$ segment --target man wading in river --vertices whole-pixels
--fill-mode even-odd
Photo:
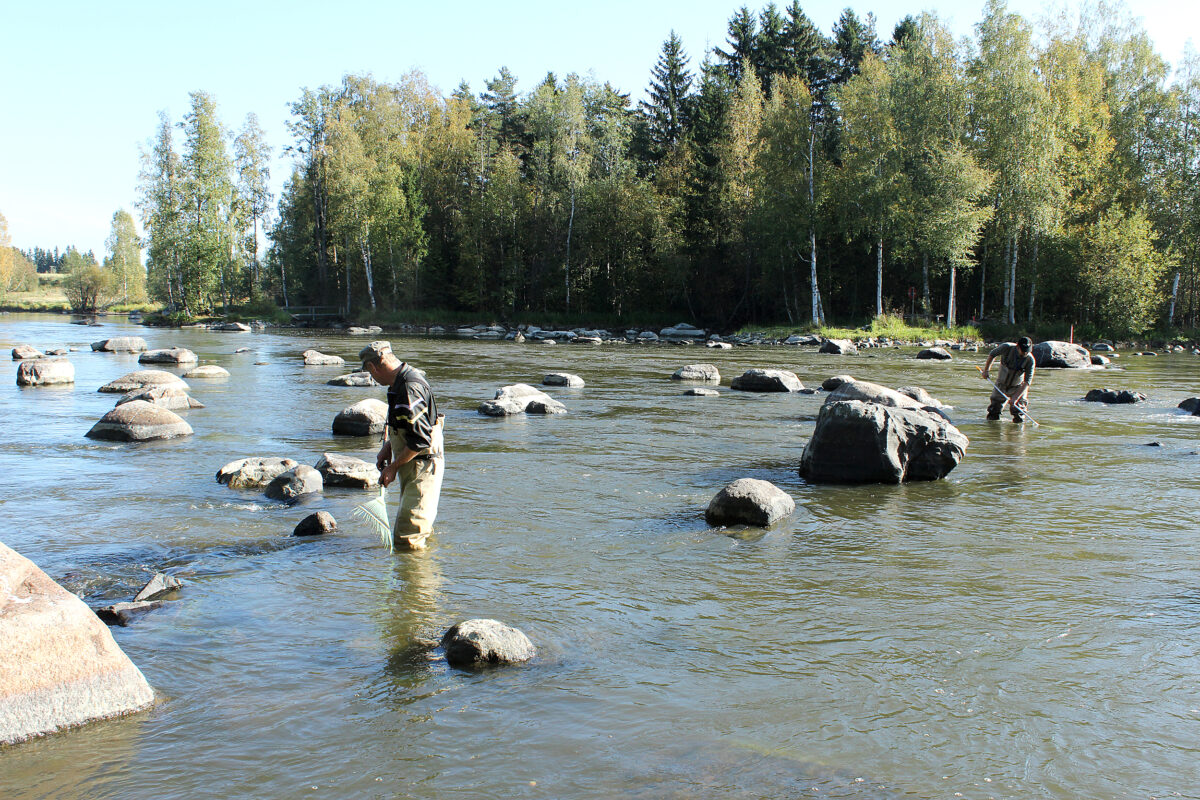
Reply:
[[[995,382],[987,411],[987,420],[998,420],[1005,404],[1009,404],[1014,422],[1020,423],[1024,421],[1023,410],[1028,406],[1028,393],[1035,370],[1035,360],[1030,351],[1032,344],[1030,337],[1021,337],[1017,343],[1003,343],[991,351],[981,372],[983,378],[988,380],[992,362],[999,357],[1000,363],[999,374]]]
[[[394,357],[389,341],[374,341],[359,353],[364,369],[379,383],[388,387],[387,397],[388,413],[384,440],[377,456],[377,466],[381,472],[380,483],[385,487],[398,479],[401,491],[401,504],[392,528],[393,548],[408,550],[423,550],[436,517],[444,469],[443,426],[445,416],[438,414],[432,389],[422,373]]]

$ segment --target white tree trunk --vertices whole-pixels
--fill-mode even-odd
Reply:
[[[949,299],[947,311],[947,325],[953,328],[956,324],[956,267],[951,266],[950,279]]]
[[[1168,326],[1173,325],[1173,320],[1175,312],[1178,288],[1180,280],[1180,272],[1177,271],[1174,278],[1168,319]]]
[[[883,265],[883,248],[882,235],[877,241],[877,281],[876,304],[876,316],[879,317],[883,315],[882,296]]]
[[[1008,311],[1008,322],[1015,325],[1015,298],[1016,274],[1018,255],[1018,246],[1015,233],[1012,237],[1011,257],[1011,261],[1008,296],[1010,301]]]
[[[821,317],[818,285],[817,264],[817,256],[815,230],[810,228],[809,236],[810,250],[810,275],[812,295],[811,299],[812,311],[812,323],[819,326],[822,322]]]
[[[985,314],[985,308],[986,266],[988,258],[988,246],[986,241],[984,245],[983,257],[980,262],[980,298],[978,314],[980,320],[984,319]]]
[[[922,303],[923,313],[929,314],[932,307],[930,295],[929,278],[928,253],[922,253],[923,298]]]
[[[1031,277],[1029,303],[1027,313],[1027,321],[1032,323],[1034,314],[1037,280],[1038,238],[1035,234],[1033,241],[1033,248],[1031,264]]]
[[[372,311],[376,309],[376,301],[373,284],[373,276],[370,247],[367,235],[363,235],[360,239],[360,248],[363,260],[368,289],[369,297]]]

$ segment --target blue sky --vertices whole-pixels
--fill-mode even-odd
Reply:
[[[536,0],[433,2],[348,0],[338,3],[212,0],[196,4],[138,0],[112,0],[108,3],[4,0],[0,7],[0,110],[0,212],[7,217],[14,246],[24,248],[74,245],[102,256],[113,212],[122,206],[134,212],[139,150],[154,133],[160,109],[177,122],[186,110],[190,90],[205,90],[215,96],[223,123],[233,130],[240,128],[248,112],[256,112],[277,155],[272,171],[276,192],[291,169],[285,157],[287,106],[303,88],[336,83],[348,72],[367,72],[389,81],[416,67],[447,95],[464,79],[476,92],[505,65],[519,78],[518,90],[529,90],[547,72],[592,74],[640,97],[663,42],[672,28],[681,36],[695,67],[709,48],[724,45],[727,23],[740,0],[610,0],[600,3]],[[1166,60],[1178,63],[1187,37],[1200,28],[1200,3],[1130,2]],[[927,2],[876,1],[850,4],[861,15],[874,11],[883,40],[902,16],[931,9],[965,36],[982,15],[983,0]],[[847,0],[803,2],[807,14],[828,33]],[[1009,8],[1035,21],[1043,5],[1035,0],[1010,0]],[[756,12],[766,3],[747,3]]]

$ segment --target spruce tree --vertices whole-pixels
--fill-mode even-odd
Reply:
[[[713,53],[718,57],[731,85],[736,85],[741,81],[743,64],[747,62],[754,64],[758,45],[757,21],[747,6],[742,6],[729,21],[727,40],[729,47],[728,51],[713,47]]]
[[[647,118],[647,129],[650,142],[649,156],[657,162],[681,141],[689,123],[687,105],[693,77],[688,67],[688,56],[679,37],[673,29],[663,45],[661,54],[651,74],[651,80],[648,92],[651,101],[642,101],[638,104]]]

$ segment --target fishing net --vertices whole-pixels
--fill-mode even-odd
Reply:
[[[378,497],[355,508],[352,513],[353,517],[363,520],[379,535],[384,546],[388,548],[389,552],[393,552],[393,543],[386,499],[386,489],[380,485]]]

